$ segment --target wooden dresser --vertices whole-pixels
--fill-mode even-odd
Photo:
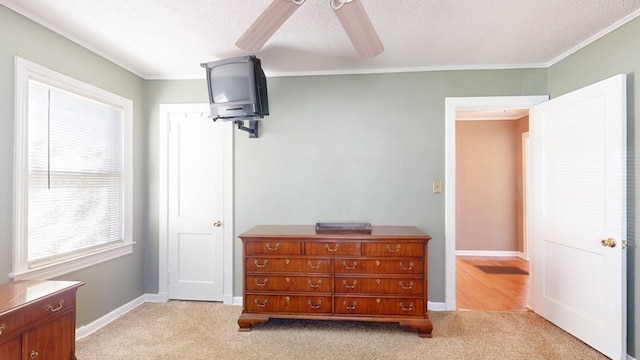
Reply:
[[[314,226],[257,226],[238,236],[243,241],[243,311],[238,320],[239,331],[251,331],[251,325],[267,321],[271,318],[397,322],[402,326],[417,330],[420,337],[431,337],[432,324],[428,317],[427,306],[427,244],[431,237],[415,227],[395,226],[373,226],[371,234],[317,234]]]
[[[76,317],[75,302],[77,288],[84,283],[69,281],[18,281],[0,285],[0,360],[75,360],[75,321]]]

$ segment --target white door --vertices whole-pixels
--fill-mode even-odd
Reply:
[[[533,243],[534,311],[609,357],[616,359],[626,359],[626,253],[624,240],[626,236],[626,77],[619,75],[535,106],[530,131],[531,148],[530,229],[529,240]]]
[[[222,147],[223,140],[221,128],[217,126],[203,113],[182,113],[169,113],[167,217],[168,223],[168,261],[169,279],[168,292],[171,299],[223,301],[223,233],[222,229],[223,209],[223,193],[222,174],[223,170]]]

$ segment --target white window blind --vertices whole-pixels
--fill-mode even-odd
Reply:
[[[61,90],[36,81],[29,80],[28,134],[28,177],[28,261],[30,266],[57,260],[83,251],[123,240],[123,181],[124,161],[123,156],[124,118],[122,109]]]

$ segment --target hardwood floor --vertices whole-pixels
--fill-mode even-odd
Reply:
[[[510,266],[523,270],[528,273],[528,261],[515,257],[492,257],[456,256],[456,297],[457,309],[503,311],[528,311],[527,305],[529,289],[529,274],[504,274],[486,273],[476,266]]]

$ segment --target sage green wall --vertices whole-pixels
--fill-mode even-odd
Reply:
[[[640,279],[640,255],[637,241],[640,235],[640,230],[637,226],[639,216],[637,210],[640,204],[640,200],[637,195],[640,188],[638,173],[640,161],[640,118],[637,111],[640,107],[640,91],[635,91],[640,72],[640,17],[636,19],[549,68],[549,94],[553,98],[582,87],[621,73],[627,73],[628,163],[628,196],[627,200],[628,234],[627,262],[628,268],[627,274],[628,330],[628,353],[637,359],[640,333],[635,330],[640,328],[640,286],[636,286],[636,279]]]
[[[444,195],[431,194],[431,184],[434,179],[444,180],[445,146],[445,97],[460,96],[538,95],[547,93],[547,69],[461,71],[267,78],[271,115],[263,121],[260,139],[249,139],[247,133],[235,130],[234,177],[235,235],[257,224],[313,224],[319,221],[368,221],[375,225],[415,225],[434,237],[429,246],[429,300],[444,303]],[[207,102],[206,87],[203,80],[187,81],[148,81],[147,86],[150,121],[150,174],[157,174],[158,105],[162,103]],[[147,247],[147,292],[158,292],[157,278],[151,276],[152,270],[157,269],[157,245]],[[241,243],[235,239],[234,295],[241,296]],[[157,207],[157,180],[150,179],[150,208]],[[150,229],[157,227],[157,213],[151,212]],[[150,232],[150,243],[157,244],[157,234]]]
[[[87,283],[78,290],[78,306],[77,325],[81,326],[89,323],[143,294],[143,268],[147,213],[146,188],[147,168],[146,149],[147,127],[144,80],[63,37],[35,23],[5,7],[0,5],[0,284],[9,281],[8,275],[12,270],[13,204],[14,100],[14,56],[18,54],[26,59],[132,100],[134,105],[134,239],[136,243],[133,254],[66,275],[60,279],[79,280]]]

